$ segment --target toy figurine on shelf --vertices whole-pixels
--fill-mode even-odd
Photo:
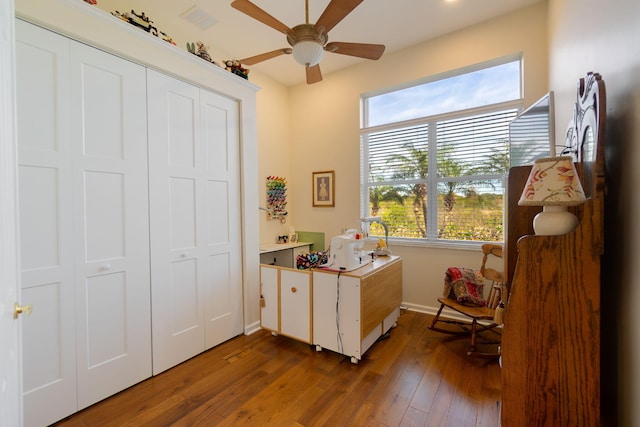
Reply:
[[[160,32],[159,37],[165,41],[170,43],[171,44],[176,45],[176,42],[169,36],[165,33],[161,31]]]
[[[204,45],[201,41],[196,41],[195,44],[192,41],[191,43],[187,42],[187,50],[191,53],[215,65],[219,66],[211,57],[208,51],[208,47]]]
[[[170,43],[176,45],[172,38],[165,33],[159,30],[153,25],[153,21],[143,12],[139,14],[132,9],[131,11],[122,13],[117,10],[111,13],[114,16],[145,31]],[[94,1],[91,0],[87,2]]]
[[[245,79],[248,79],[248,75],[250,70],[246,68],[244,68],[238,60],[224,60],[225,69]]]

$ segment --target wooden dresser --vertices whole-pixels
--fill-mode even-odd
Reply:
[[[581,222],[573,232],[558,236],[531,236],[532,207],[518,206],[518,199],[528,175],[528,167],[512,168],[509,178],[507,252],[505,264],[510,291],[502,340],[502,385],[501,420],[503,426],[600,426],[600,315],[601,257],[603,251],[604,161],[603,156],[605,99],[604,84],[598,75],[590,73],[579,81],[574,122],[569,126],[567,145],[577,158],[576,166],[588,200],[574,211]]]

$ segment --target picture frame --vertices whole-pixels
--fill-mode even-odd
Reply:
[[[335,207],[335,172],[333,171],[324,171],[312,172],[312,207]]]

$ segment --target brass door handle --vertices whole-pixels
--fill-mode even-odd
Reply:
[[[32,306],[30,305],[21,306],[17,303],[15,303],[14,306],[14,319],[17,319],[19,315],[24,313],[27,317],[31,314],[32,310]]]

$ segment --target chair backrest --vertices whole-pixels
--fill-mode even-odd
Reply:
[[[498,258],[502,259],[503,255],[503,248],[501,244],[488,243],[482,244],[483,257],[480,271],[485,280],[490,281],[490,289],[486,299],[488,307],[494,309],[496,308],[502,298],[504,280],[504,276],[503,272],[487,266],[487,262],[490,256],[494,256]]]

